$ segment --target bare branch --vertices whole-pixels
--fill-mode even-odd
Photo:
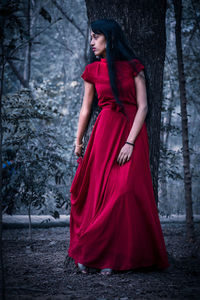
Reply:
[[[52,2],[56,7],[69,22],[73,25],[74,25],[74,26],[81,34],[85,39],[86,37],[84,33],[80,27],[75,23],[74,19],[69,17],[63,9],[56,1],[57,0],[52,0]]]
[[[26,88],[30,88],[29,87],[28,81],[23,78],[23,76],[21,76],[20,72],[19,72],[11,59],[8,60],[7,58],[7,61],[12,69],[14,73],[19,80],[22,85]]]
[[[24,47],[25,45],[31,41],[32,41],[38,36],[49,28],[56,23],[56,22],[61,20],[63,18],[59,18],[53,22],[42,30],[37,33],[28,39],[23,43],[21,44],[13,50],[13,52],[9,55],[11,56],[19,49]]]
[[[57,44],[58,43],[63,46],[65,50],[70,52],[72,55],[74,53],[71,49],[66,46],[66,43],[62,42],[63,41],[58,39],[52,38],[50,39],[54,40]]]

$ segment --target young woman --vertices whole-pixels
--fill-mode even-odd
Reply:
[[[88,273],[88,267],[101,270],[100,274],[109,275],[114,270],[128,270],[143,267],[153,266],[163,270],[169,266],[165,245],[154,197],[149,162],[148,140],[145,119],[147,112],[147,97],[145,83],[144,66],[135,56],[132,50],[127,44],[121,28],[115,20],[103,19],[91,22],[91,46],[97,59],[86,66],[81,76],[84,80],[85,92],[79,118],[75,147],[75,154],[79,157],[77,161],[79,163],[71,187],[70,244],[68,251],[68,256],[74,259],[76,265],[82,273]],[[91,111],[95,88],[98,96],[98,105],[101,109],[93,128],[84,156],[82,158],[82,142]]]

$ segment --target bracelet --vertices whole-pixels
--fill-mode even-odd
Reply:
[[[135,144],[133,143],[132,143],[126,141],[125,143],[132,145],[134,148]]]
[[[82,147],[83,146],[83,142],[82,144],[77,145],[79,144],[75,144],[76,147]]]
[[[75,147],[82,147],[83,146],[83,142],[80,144],[75,143],[77,142],[77,139],[75,139],[74,144]]]

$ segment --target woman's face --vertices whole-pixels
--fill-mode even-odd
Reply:
[[[92,30],[91,32],[91,37],[90,44],[92,48],[92,49],[94,52],[95,56],[98,56],[103,55],[101,56],[106,57],[106,40],[104,35],[102,34],[95,34]]]

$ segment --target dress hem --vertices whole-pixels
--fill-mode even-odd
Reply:
[[[77,262],[79,262],[87,267],[91,268],[102,269],[106,268],[110,268],[115,271],[125,271],[138,269],[142,268],[146,268],[151,267],[157,270],[164,270],[170,267],[170,265],[169,263],[160,265],[160,264],[155,263],[143,264],[139,264],[134,266],[130,266],[114,268],[112,265],[107,266],[109,265],[96,264],[94,265],[93,263],[89,264],[79,260],[80,259],[72,255],[68,252],[68,256],[74,259],[75,264],[77,265],[76,261]]]

